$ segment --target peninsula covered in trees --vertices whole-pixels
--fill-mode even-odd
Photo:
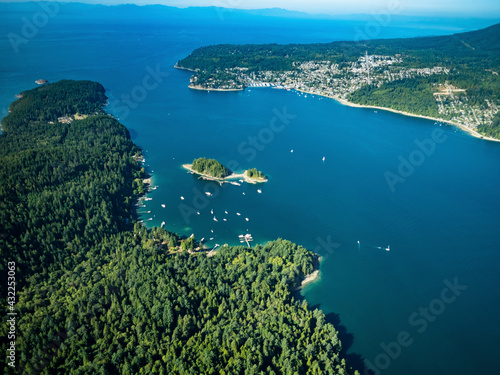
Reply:
[[[177,63],[177,67],[194,71],[190,84],[208,90],[219,88],[271,87],[285,89],[294,89],[333,98],[343,103],[387,109],[410,115],[425,116],[440,121],[452,123],[477,136],[500,138],[500,52],[500,23],[481,30],[447,36],[374,40],[317,44],[216,45],[199,48]]]
[[[147,229],[134,219],[133,203],[140,193],[145,172],[140,163],[141,151],[131,140],[127,129],[101,108],[106,99],[101,84],[85,81],[60,81],[22,93],[22,97],[11,105],[9,115],[1,121],[4,132],[0,137],[0,247],[2,274],[7,274],[7,264],[15,270],[15,299],[1,298],[0,307],[15,313],[15,360],[7,363],[8,316],[4,313],[0,327],[0,366],[5,374],[226,374],[351,374],[341,354],[341,344],[334,326],[326,321],[323,312],[293,298],[292,292],[314,268],[314,253],[282,239],[252,248],[222,246],[211,258],[201,252],[190,253],[179,246],[180,237],[162,228]],[[2,295],[7,296],[7,282],[0,284]],[[58,122],[57,117],[67,117],[73,120]],[[168,249],[174,246],[180,247],[175,254]]]
[[[198,174],[205,179],[219,181],[220,183],[225,182],[230,182],[230,180],[241,179],[249,183],[259,183],[268,181],[265,175],[261,172],[254,168],[247,170],[242,173],[234,173],[215,159],[199,158],[194,160],[192,164],[184,164],[183,167],[192,173]]]

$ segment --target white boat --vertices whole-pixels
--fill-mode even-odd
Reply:
[[[228,211],[225,211],[225,214],[228,214]]]
[[[179,198],[182,200],[186,199],[182,196]]]
[[[165,204],[161,204],[161,207],[165,208],[167,206]]]
[[[245,218],[246,221],[249,221],[249,218]]]
[[[213,209],[211,209],[211,214],[213,214]]]
[[[212,193],[208,192],[206,192],[204,193],[208,196],[212,196]]]
[[[237,212],[236,214],[239,216],[241,216],[241,214]]]
[[[293,153],[295,151],[293,149],[289,152]]]
[[[390,251],[390,246],[389,246],[384,250],[389,251]]]
[[[153,198],[145,198],[145,201],[149,201],[153,200]]]
[[[258,193],[262,193],[262,192],[259,188],[257,191]]]
[[[198,210],[197,215],[200,215],[200,212]]]
[[[325,157],[323,157],[322,161],[324,162],[325,161]]]
[[[227,221],[227,219],[225,218],[223,218],[223,221]]]
[[[213,237],[208,240],[213,240],[214,238]]]
[[[217,222],[218,222],[218,221],[214,215],[213,220]]]
[[[162,227],[164,227],[166,223],[164,222],[166,221],[162,221],[161,226]]]

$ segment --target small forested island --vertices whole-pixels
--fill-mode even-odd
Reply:
[[[344,104],[390,110],[407,115],[424,117],[454,124],[476,136],[492,139],[500,139],[500,53],[500,23],[484,29],[447,36],[373,40],[319,44],[216,45],[199,48],[177,63],[176,67],[192,71],[191,85],[199,89],[213,90],[218,88],[231,89],[241,89],[247,87],[271,87],[285,89],[292,89],[333,98]]]
[[[242,179],[249,183],[262,183],[268,181],[267,177],[260,171],[255,168],[239,173],[234,173],[215,159],[198,158],[193,161],[193,164],[184,164],[183,167],[192,173],[198,174],[204,179],[217,181],[221,183],[226,182],[231,182],[228,180]]]
[[[294,298],[291,293],[315,269],[315,256],[311,251],[281,239],[251,248],[223,246],[210,258],[205,252],[191,252],[196,241],[182,238],[162,228],[148,229],[136,221],[133,204],[144,190],[143,181],[146,175],[140,163],[142,151],[131,141],[128,129],[101,109],[106,100],[103,86],[95,82],[66,80],[41,86],[25,92],[10,107],[10,112],[2,121],[3,133],[0,137],[0,237],[1,273],[15,278],[15,297],[1,299],[0,308],[16,315],[3,315],[0,327],[0,366],[5,374],[161,374],[165,375],[212,374],[352,374],[341,354],[341,344],[334,326],[327,322],[322,311]],[[73,116],[78,113],[87,117],[58,123],[56,118]],[[15,337],[8,339],[12,333],[8,319],[15,320]],[[0,285],[2,296],[7,296],[7,281]],[[6,355],[13,346],[14,360]]]

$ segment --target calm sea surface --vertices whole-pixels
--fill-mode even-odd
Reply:
[[[321,279],[302,291],[309,304],[320,307],[339,328],[345,349],[353,365],[365,364],[384,374],[467,374],[490,373],[500,365],[500,328],[496,321],[500,304],[500,144],[478,140],[453,127],[385,112],[347,107],[325,98],[280,90],[251,88],[237,93],[201,92],[187,89],[190,73],[172,68],[175,63],[197,47],[217,43],[322,42],[352,38],[367,22],[317,22],[252,19],[240,23],[215,13],[210,20],[175,17],[142,18],[98,9],[83,16],[64,6],[29,38],[23,37],[23,17],[32,20],[38,9],[3,5],[0,27],[0,108],[4,115],[15,94],[35,86],[35,79],[88,79],[102,82],[110,99],[109,109],[128,127],[135,142],[142,147],[157,190],[150,193],[140,216],[150,228],[166,221],[166,228],[181,234],[205,238],[209,245],[238,243],[239,234],[251,233],[258,244],[281,236],[322,254]],[[269,175],[269,182],[258,187],[249,184],[217,186],[186,173],[180,166],[202,156],[212,157],[239,170],[255,167]],[[383,27],[376,36],[387,37],[445,34],[461,29],[459,21],[443,28],[433,24],[405,27],[396,23]],[[9,32],[24,38],[22,42]]]

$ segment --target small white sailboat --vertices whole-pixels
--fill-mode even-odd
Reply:
[[[217,222],[218,222],[218,221],[214,215],[213,220]]]
[[[211,214],[213,214],[213,209],[211,209]]]
[[[388,244],[388,247],[384,250],[389,251],[390,251],[390,247]]]

